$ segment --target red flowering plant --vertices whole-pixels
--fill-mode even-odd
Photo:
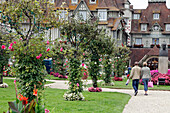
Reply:
[[[43,108],[45,107],[41,105],[41,103],[38,98],[38,89],[36,89],[36,85],[34,85],[34,87],[33,94],[31,94],[37,98],[34,99],[30,102],[28,102],[29,97],[28,99],[28,97],[24,97],[23,95],[17,93],[17,89],[16,80],[14,80],[15,89],[16,93],[16,100],[13,102],[8,102],[9,106],[9,110],[8,113],[10,113],[10,108],[12,111],[12,113],[47,113],[50,111],[46,109]]]
[[[53,61],[52,68],[52,72],[55,72],[52,74],[56,77],[63,78],[67,78],[66,71],[68,68],[68,60],[66,58],[66,53],[64,52],[67,48],[66,44],[68,43],[65,41],[57,41],[57,39],[54,41],[53,42],[54,45],[52,47],[53,56],[52,57]]]
[[[0,47],[1,45],[0,50],[0,84],[3,84],[3,75],[6,70],[4,67],[7,67],[9,56],[9,55],[7,52],[6,54],[7,48],[4,44],[6,44],[2,41],[4,41],[2,38],[2,36],[0,36]],[[0,34],[2,34],[1,32]]]
[[[44,90],[45,79],[46,73],[47,75],[43,61],[46,58],[51,57],[52,51],[50,50],[51,48],[51,42],[46,40],[51,40],[50,36],[48,37],[46,33],[52,28],[54,27],[55,28],[60,26],[62,22],[58,21],[56,21],[58,17],[59,14],[54,13],[54,5],[47,1],[41,0],[37,1],[31,0],[20,0],[20,2],[8,1],[4,2],[1,6],[2,11],[1,14],[3,17],[1,22],[7,26],[11,26],[8,29],[8,34],[6,34],[7,38],[10,36],[10,39],[12,36],[12,41],[10,41],[10,45],[5,48],[8,48],[8,52],[10,56],[15,58],[15,62],[13,67],[12,68],[12,72],[16,74],[17,80],[19,81],[18,90],[19,88],[19,93],[28,98],[28,103],[29,103],[37,97],[33,95],[34,85],[36,85],[36,89],[39,91],[38,96],[39,103],[41,103],[42,93],[43,88]]]

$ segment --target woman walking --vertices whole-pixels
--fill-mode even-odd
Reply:
[[[142,81],[144,84],[144,88],[145,94],[143,94],[147,96],[148,95],[147,90],[148,92],[148,83],[150,79],[151,81],[151,76],[150,69],[151,68],[147,67],[147,63],[145,62],[144,61],[143,66],[141,70],[141,75]]]

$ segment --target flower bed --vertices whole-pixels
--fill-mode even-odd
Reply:
[[[170,85],[170,69],[168,69],[168,73],[166,74],[162,74],[157,71],[159,70],[153,70],[149,71],[151,72],[151,77],[152,77],[151,81],[153,81],[153,84],[156,85],[158,81],[158,79],[165,79],[165,85]],[[141,84],[144,84],[142,82],[142,78],[140,81]]]
[[[50,75],[53,75],[54,77],[63,78],[67,79],[68,77],[69,76],[64,76],[58,73],[50,72]]]
[[[116,81],[123,81],[122,77],[118,77],[114,76],[115,77],[111,80]]]
[[[90,87],[88,89],[89,92],[102,92],[102,89],[97,87],[98,88]]]

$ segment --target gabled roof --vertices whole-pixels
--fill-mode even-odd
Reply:
[[[165,25],[166,23],[170,23],[170,17],[167,16],[170,15],[170,9],[167,8],[166,3],[167,2],[153,2],[155,3],[149,2],[149,4],[147,8],[145,9],[139,9],[141,10],[137,9],[137,11],[135,8],[133,13],[139,13],[140,15],[140,19],[138,20],[132,20],[132,26],[131,31],[132,33],[136,33],[141,32],[140,29],[140,23],[146,23],[147,21],[148,25],[148,30],[145,32],[152,32],[150,31],[149,31],[156,22],[160,25],[163,31],[164,32],[168,32],[166,31],[165,30]],[[156,18],[154,21],[153,16],[154,13],[159,13],[160,15],[159,19],[156,20]]]
[[[124,8],[124,3],[128,1],[126,0],[96,0],[96,4],[90,4],[89,0],[83,0],[86,4],[90,11],[94,11],[101,8],[105,8],[113,11],[119,11],[119,10]],[[72,5],[71,0],[56,0],[56,7],[57,9],[61,7],[63,1],[64,2],[66,3],[66,6],[68,6],[70,10],[74,10],[76,9],[78,5],[82,0],[78,0],[78,4],[73,4]]]
[[[147,54],[147,55],[152,56],[159,56],[159,48],[157,48],[156,44]]]
[[[84,4],[87,10],[91,16],[93,16],[87,5],[84,0],[81,0],[77,7],[73,12],[73,15],[76,13],[81,5]]]

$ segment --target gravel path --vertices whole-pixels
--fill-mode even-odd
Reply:
[[[144,92],[143,90],[139,90],[139,92],[137,96],[133,96],[134,95],[134,91],[133,90],[119,89],[115,89],[103,88],[101,89],[105,92],[115,92],[126,93],[132,96],[127,105],[125,107],[123,111],[123,113],[170,113],[170,91],[149,91],[148,94],[149,94],[148,96],[144,96]],[[47,87],[61,89],[68,89],[68,84],[67,86],[68,81],[56,80],[48,80],[46,81],[51,81],[55,83],[44,85]],[[88,84],[93,82],[89,80],[85,83]],[[87,90],[86,88],[85,90]]]

